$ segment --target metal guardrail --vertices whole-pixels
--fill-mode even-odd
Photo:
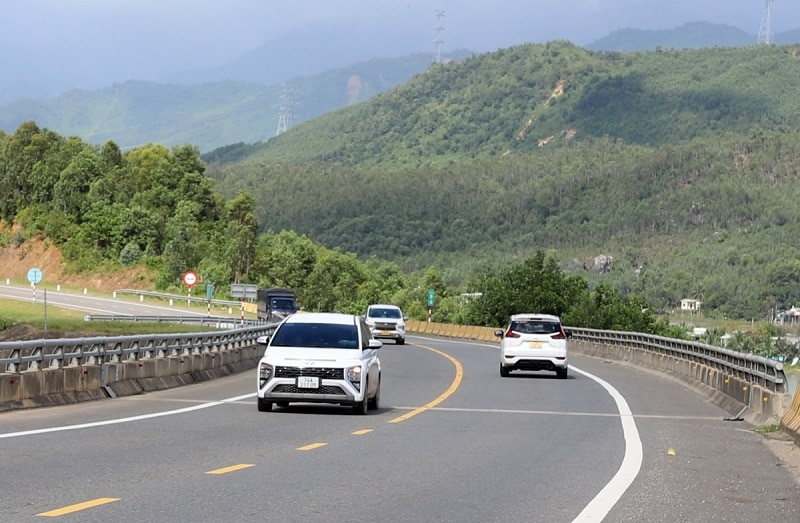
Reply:
[[[160,323],[194,324],[218,328],[234,328],[244,326],[256,326],[265,324],[264,320],[242,319],[237,319],[228,317],[206,316],[174,316],[152,315],[88,315],[84,316],[84,321],[104,321],[108,322],[125,321],[139,322]]]
[[[240,307],[243,301],[237,300],[227,300],[213,299],[209,300],[201,296],[180,295],[157,292],[132,289],[119,289],[114,291],[115,294],[127,294],[139,296],[147,296],[153,298],[168,300],[184,300],[195,301],[199,303],[210,303],[213,305],[220,305],[230,307]]]
[[[260,335],[272,334],[278,323],[271,323],[234,329],[196,333],[148,335],[133,335],[113,337],[72,338],[32,340],[0,343],[0,367],[4,372],[17,374],[21,372],[49,368],[62,368],[71,366],[94,365],[125,361],[216,352],[247,346],[253,346]]]
[[[711,368],[722,370],[729,374],[779,393],[790,393],[783,363],[751,354],[734,351],[700,342],[667,338],[659,336],[628,332],[598,330],[569,327],[564,328],[572,333],[573,338],[585,341],[640,349],[703,364]]]

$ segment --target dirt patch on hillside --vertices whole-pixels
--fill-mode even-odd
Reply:
[[[20,246],[8,246],[0,249],[0,283],[5,284],[7,279],[17,284],[27,282],[28,271],[33,268],[41,269],[43,280],[38,284],[50,288],[60,285],[65,288],[85,288],[110,292],[118,289],[127,288],[146,290],[152,290],[153,286],[149,277],[142,268],[131,268],[108,274],[80,274],[68,271],[60,250],[52,243],[38,239],[24,241]]]

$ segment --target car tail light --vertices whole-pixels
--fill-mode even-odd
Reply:
[[[520,336],[519,334],[515,332],[510,328],[509,328],[505,334],[505,337],[508,338],[519,338]]]
[[[566,335],[563,329],[559,329],[559,331],[551,336],[552,339],[566,339]]]

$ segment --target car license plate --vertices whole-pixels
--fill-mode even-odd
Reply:
[[[389,335],[390,333],[390,331],[386,330],[382,330],[381,333],[381,335]]]
[[[319,378],[317,377],[305,376],[301,376],[297,378],[297,384],[298,388],[302,388],[319,389]]]
[[[541,341],[530,341],[529,344],[529,348],[532,348],[537,349],[542,348],[543,345]]]

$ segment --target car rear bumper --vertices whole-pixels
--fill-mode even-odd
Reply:
[[[529,370],[533,371],[540,370],[549,370],[553,371],[561,369],[567,368],[568,364],[568,360],[567,356],[539,357],[504,355],[501,360],[501,365],[509,369],[518,370]]]

